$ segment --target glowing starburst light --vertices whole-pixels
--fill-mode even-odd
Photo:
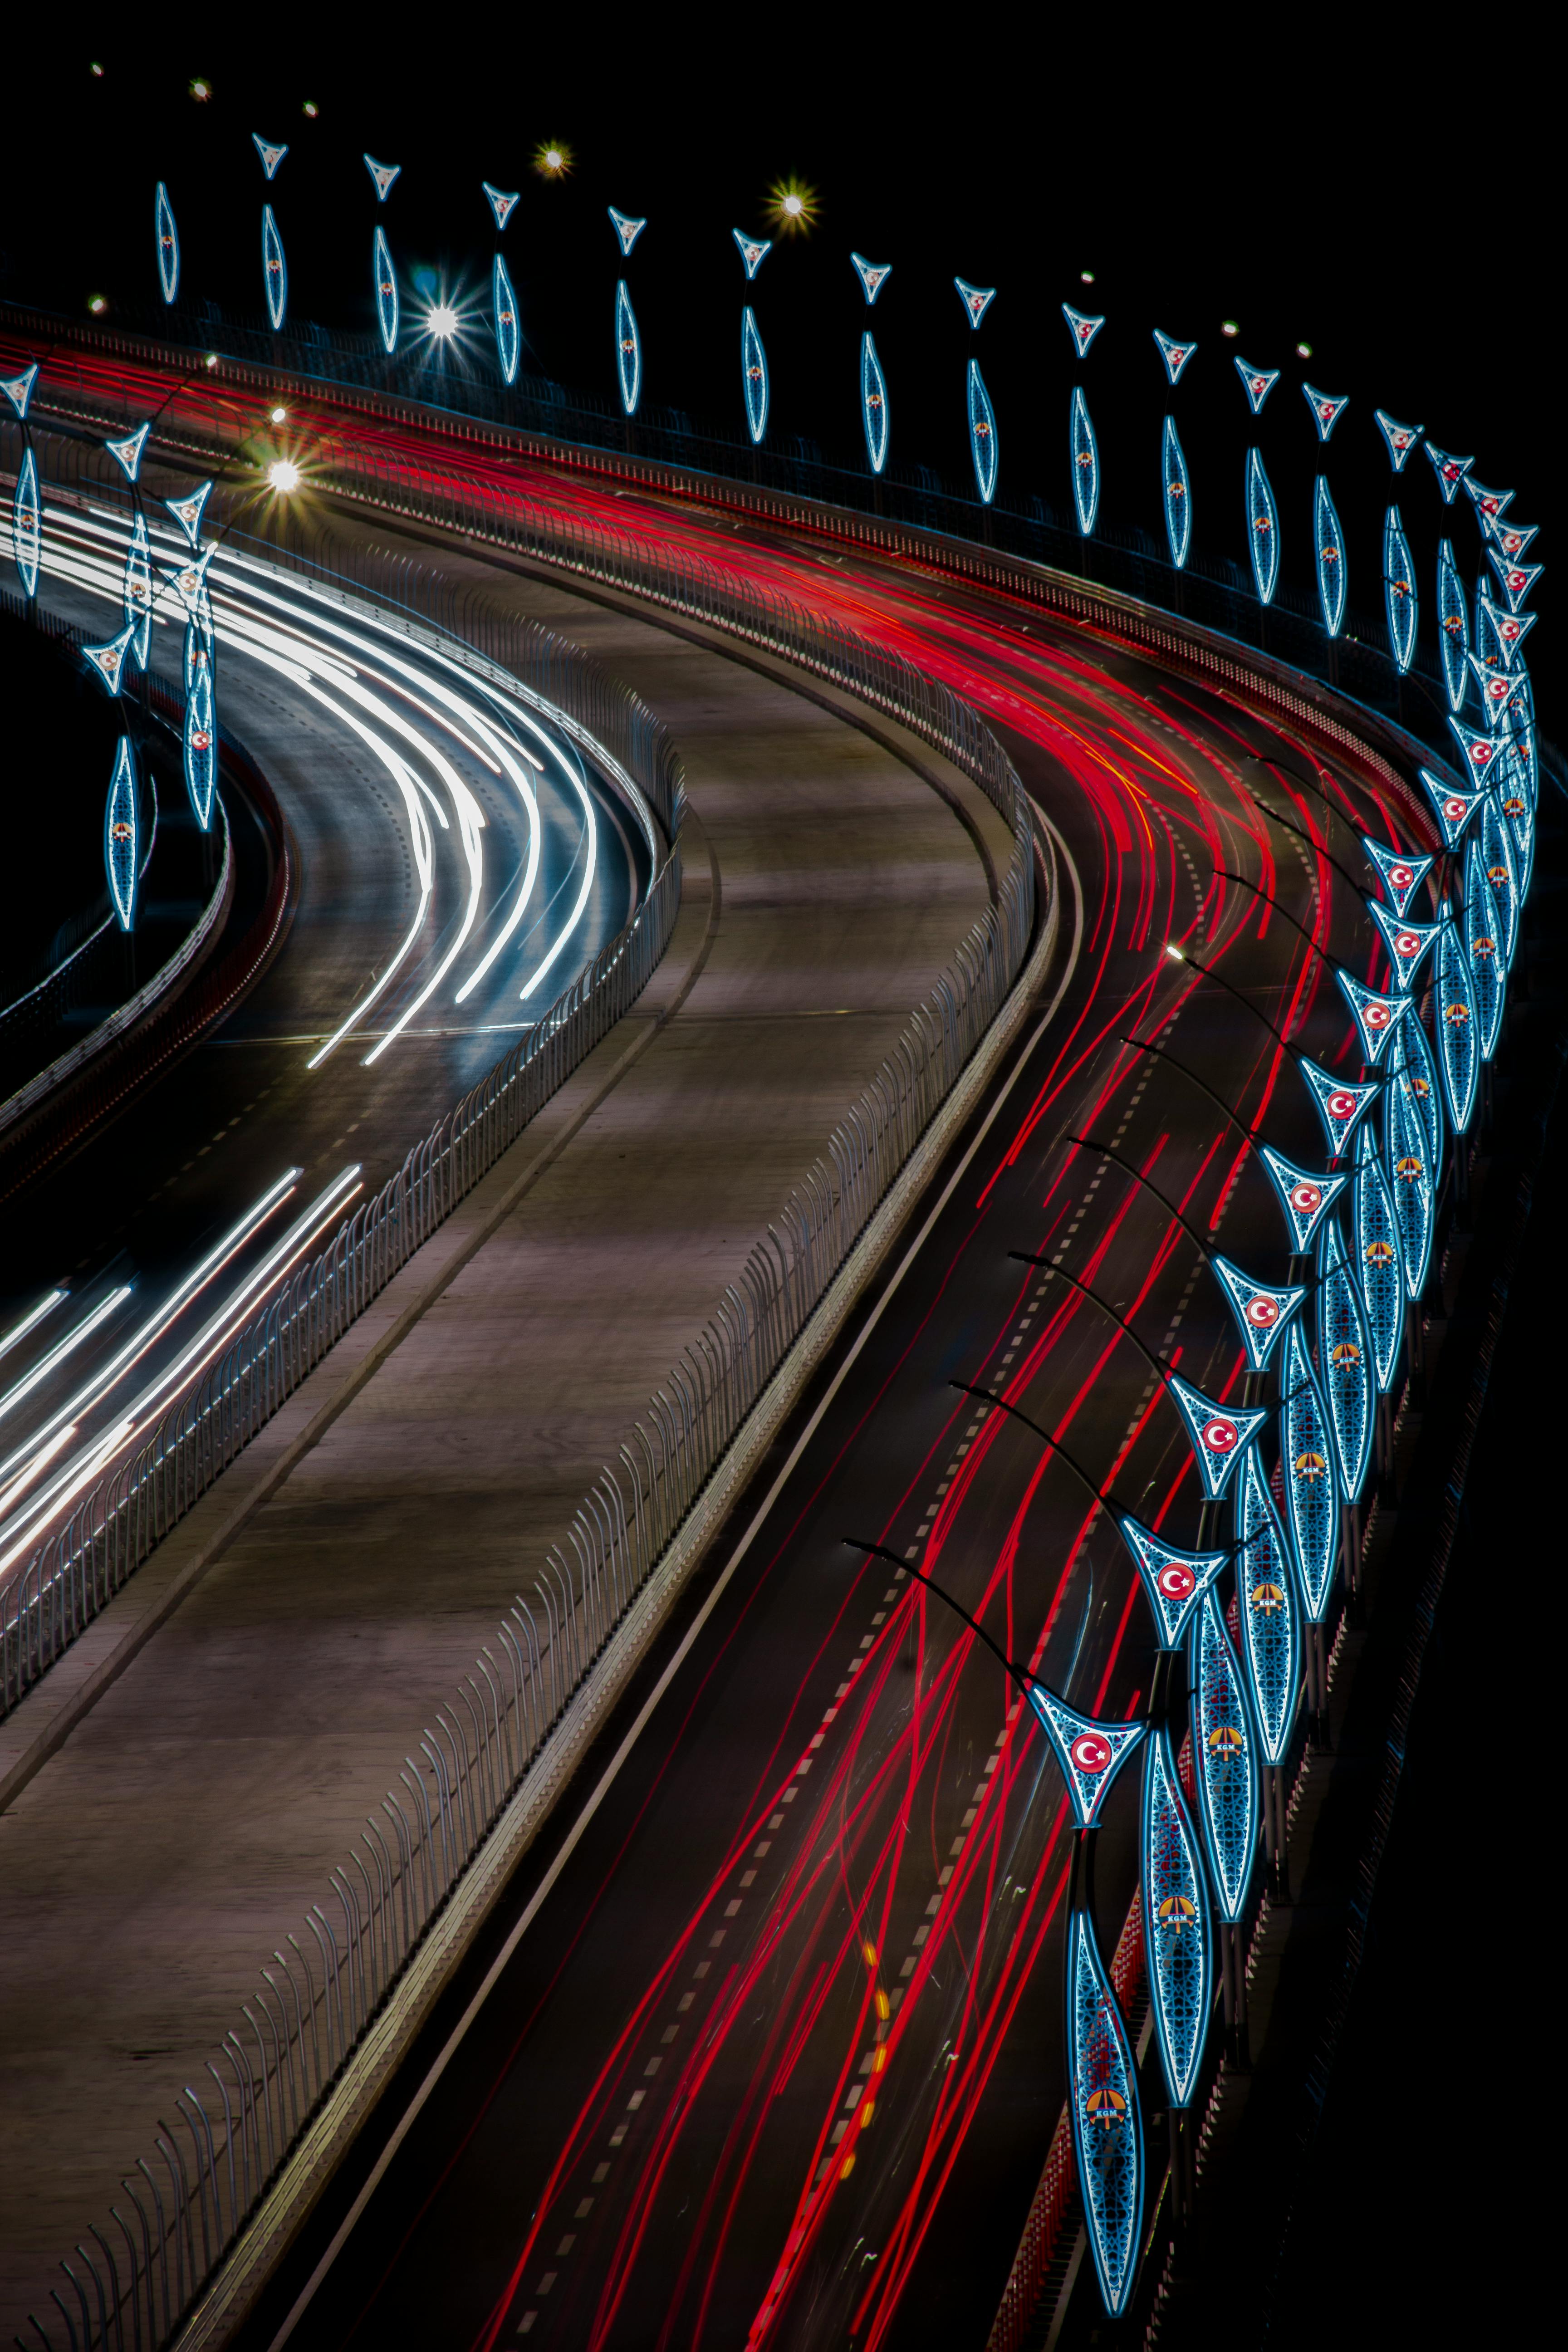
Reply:
[[[280,495],[288,496],[299,488],[301,478],[298,466],[289,459],[280,458],[273,462],[268,470],[268,479],[274,490]]]
[[[816,191],[792,177],[775,184],[769,191],[766,217],[784,236],[808,232],[816,223],[820,208]]]
[[[279,405],[272,408],[270,412],[271,422],[275,424],[281,424],[286,420],[287,409]]]
[[[444,341],[452,339],[458,332],[459,321],[457,311],[448,302],[438,302],[430,309],[426,320],[426,331],[434,338]]]
[[[532,166],[537,173],[547,178],[557,179],[570,173],[574,163],[573,150],[564,142],[556,139],[541,142],[532,158]]]

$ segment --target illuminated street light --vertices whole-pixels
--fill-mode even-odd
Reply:
[[[270,412],[271,422],[275,424],[280,424],[286,420],[287,411],[285,407],[279,405],[273,407]]]
[[[573,150],[564,142],[560,141],[545,141],[535,150],[531,166],[542,176],[558,180],[571,172],[574,161]]]
[[[268,478],[274,490],[282,496],[291,494],[299,488],[300,480],[300,469],[291,460],[279,458],[268,468]]]
[[[766,215],[771,224],[785,236],[807,233],[816,223],[819,208],[816,191],[792,177],[777,183],[770,189]]]
[[[448,302],[439,302],[431,308],[426,316],[426,331],[434,338],[443,341],[450,340],[458,334],[459,322],[457,311]]]

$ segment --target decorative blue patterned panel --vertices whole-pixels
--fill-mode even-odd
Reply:
[[[1387,951],[1395,985],[1400,992],[1407,995],[1425,959],[1436,942],[1438,927],[1436,923],[1422,923],[1396,916],[1378,902],[1367,901]]]
[[[1258,369],[1237,355],[1235,364],[1242,382],[1253,415],[1258,414],[1271,391],[1279,379],[1279,370],[1268,371]]]
[[[1331,1219],[1322,1226],[1319,1257],[1320,1279],[1318,1319],[1320,1376],[1334,1441],[1335,1461],[1342,1500],[1352,1505],[1358,1500],[1367,1474],[1373,1440],[1375,1395],[1372,1350],[1358,1288],[1344,1252],[1337,1221]]]
[[[165,304],[173,304],[177,295],[180,272],[180,251],[176,226],[165,184],[159,181],[155,194],[155,247],[161,290]]]
[[[748,305],[743,309],[742,342],[742,383],[748,427],[752,445],[760,444],[765,435],[769,401],[769,382],[765,352],[752,308]]]
[[[1142,1883],[1145,1953],[1152,2010],[1170,2105],[1180,2111],[1191,2104],[1207,2030],[1213,1987],[1212,1921],[1199,1843],[1187,1811],[1167,1726],[1161,1725],[1145,1744],[1142,1821]]]
[[[641,396],[642,360],[639,331],[626,280],[617,280],[616,295],[616,352],[618,389],[625,415],[635,415]]]
[[[504,193],[488,182],[481,182],[482,190],[490,205],[498,232],[504,230],[511,211],[520,199],[518,192]]]
[[[1348,1173],[1316,1174],[1291,1162],[1270,1146],[1258,1146],[1259,1155],[1282,1206],[1288,1223],[1293,1255],[1306,1255],[1321,1223],[1350,1180]]]
[[[83,656],[107,692],[112,696],[119,696],[123,683],[123,669],[135,633],[133,625],[128,625],[115,637],[104,644],[97,646],[84,645],[81,648]]]
[[[1460,483],[1473,463],[1472,457],[1458,457],[1438,449],[1428,441],[1423,445],[1435,470],[1445,504],[1452,503]]]
[[[1281,1377],[1280,1419],[1287,1517],[1306,1617],[1314,1623],[1325,1618],[1331,1592],[1339,1543],[1338,1476],[1332,1433],[1299,1323],[1289,1334]]]
[[[1310,1089],[1327,1139],[1331,1159],[1343,1159],[1355,1129],[1381,1091],[1381,1081],[1348,1082],[1326,1071],[1302,1055],[1297,1065]]]
[[[1342,970],[1336,971],[1336,980],[1354,1016],[1365,1062],[1375,1068],[1381,1062],[1392,1036],[1406,1009],[1407,1000],[1397,995],[1392,997],[1369,989]]]
[[[995,295],[996,289],[981,289],[955,277],[953,282],[972,328],[977,330],[985,312]]]
[[[124,438],[107,440],[104,446],[121,467],[130,483],[136,483],[144,449],[152,429],[150,424],[144,423]]]
[[[1302,1286],[1275,1288],[1258,1283],[1227,1259],[1216,1255],[1211,1260],[1212,1268],[1236,1317],[1251,1369],[1258,1371],[1266,1366],[1276,1344],[1308,1293]]]
[[[1169,382],[1173,386],[1178,383],[1184,369],[1196,349],[1196,343],[1178,341],[1154,328],[1152,333],[1165,367]]]
[[[1216,1499],[1223,1496],[1245,1448],[1268,1417],[1266,1408],[1224,1407],[1180,1377],[1172,1373],[1167,1385],[1186,1425],[1206,1498]]]
[[[1337,638],[1342,624],[1347,594],[1347,555],[1343,532],[1326,478],[1321,475],[1316,478],[1314,499],[1315,564],[1321,612],[1327,635]]]
[[[1142,2131],[1132,2050],[1109,1978],[1100,1960],[1088,1912],[1076,1908],[1068,1915],[1065,1967],[1068,2070],[1075,2159],[1097,2282],[1105,2309],[1113,2319],[1124,2310],[1135,2282],[1143,2210]]]
[[[31,362],[27,367],[12,376],[0,378],[0,388],[19,420],[26,421],[32,394],[39,373],[38,362]]]
[[[1171,1650],[1179,1646],[1185,1628],[1201,1595],[1211,1587],[1227,1561],[1226,1551],[1194,1552],[1173,1548],[1127,1513],[1117,1513],[1117,1524],[1136,1564],[1160,1633],[1159,1646]]]
[[[1467,846],[1465,873],[1465,914],[1466,941],[1475,1004],[1478,1049],[1482,1064],[1493,1058],[1500,1034],[1506,999],[1506,971],[1500,951],[1496,901],[1488,877],[1485,849],[1479,835]]]
[[[139,866],[139,816],[136,781],[129,739],[122,736],[119,742],[105,809],[104,859],[106,877],[121,930],[128,932],[133,928]]]
[[[1082,388],[1073,387],[1069,414],[1069,437],[1075,510],[1080,536],[1088,537],[1093,533],[1097,518],[1100,484],[1098,447]]]
[[[1543,571],[1545,566],[1523,564],[1503,558],[1496,548],[1488,548],[1488,556],[1510,613],[1516,614]]]
[[[1060,1765],[1077,1826],[1081,1830],[1090,1827],[1122,1764],[1148,1729],[1143,1720],[1129,1722],[1102,1721],[1081,1715],[1031,1676],[1028,1685],[1028,1699],[1044,1727]]]
[[[1220,1918],[1230,1924],[1242,1918],[1252,1874],[1260,1826],[1260,1780],[1258,1753],[1241,1668],[1233,1649],[1217,1597],[1212,1591],[1204,1597],[1191,1633],[1192,1733],[1199,1816]]]
[[[890,418],[887,382],[872,336],[868,331],[862,334],[860,382],[862,419],[868,462],[873,475],[880,475],[886,464],[889,441]]]
[[[1387,508],[1384,539],[1384,577],[1386,618],[1392,656],[1400,673],[1408,673],[1415,657],[1418,621],[1418,602],[1414,560],[1396,505]]]
[[[1478,840],[1495,909],[1494,935],[1504,973],[1510,971],[1518,938],[1519,896],[1510,835],[1502,815],[1499,794],[1489,793],[1483,809]]]
[[[1380,409],[1374,411],[1375,420],[1387,446],[1392,467],[1396,474],[1402,472],[1420,437],[1423,427],[1402,425]]]
[[[1403,1025],[1390,1054],[1389,1082],[1384,1093],[1384,1164],[1399,1233],[1402,1273],[1407,1297],[1418,1299],[1426,1284],[1433,1239],[1436,1202],[1436,1167],[1430,1156],[1427,1131],[1410,1081],[1405,1041],[1408,1033],[1420,1027],[1415,1015]]]
[[[210,827],[217,771],[217,750],[213,702],[212,665],[199,641],[199,634],[193,623],[187,626],[186,667],[191,678],[184,725],[183,764],[189,799],[200,831],[205,833]],[[198,638],[195,646],[188,640]]]
[[[1080,313],[1064,302],[1062,308],[1078,359],[1081,362],[1105,321],[1104,316],[1091,316]]]
[[[492,307],[498,361],[503,380],[509,386],[515,382],[520,361],[521,334],[516,295],[504,261],[499,252],[494,257],[492,270]]]
[[[1349,404],[1349,395],[1334,396],[1323,393],[1303,381],[1301,388],[1312,414],[1320,442],[1327,442],[1344,410]]]
[[[123,617],[133,628],[132,656],[138,667],[144,670],[148,661],[152,619],[153,593],[149,541],[145,519],[139,511],[133,519],[127,553],[122,593]]]
[[[163,502],[180,528],[189,546],[194,550],[199,548],[202,516],[213,487],[209,480],[202,484],[193,492],[179,499],[167,499]]]
[[[618,243],[623,258],[628,257],[641,234],[647,225],[647,216],[636,217],[626,215],[613,206],[607,206],[606,210]]]
[[[1439,544],[1437,572],[1437,613],[1440,651],[1445,684],[1450,711],[1457,714],[1462,709],[1468,688],[1467,664],[1469,649],[1468,616],[1464,592],[1449,540],[1445,539]]]
[[[1361,845],[1373,863],[1396,916],[1403,918],[1414,896],[1431,870],[1435,862],[1433,856],[1392,849],[1366,835]]]
[[[997,429],[994,411],[976,359],[969,359],[966,374],[968,424],[972,457],[978,496],[984,504],[990,505],[995,494],[999,458]]]
[[[1456,848],[1479,807],[1487,788],[1483,784],[1471,787],[1453,784],[1422,766],[1417,772],[1432,804],[1446,850]]]
[[[740,229],[734,228],[731,234],[741,257],[747,282],[753,280],[762,263],[772,248],[772,241],[747,237]]]
[[[12,517],[13,552],[25,598],[31,600],[36,594],[41,554],[41,507],[36,462],[31,446],[23,453],[13,499]]]
[[[891,265],[875,265],[853,251],[850,259],[862,287],[867,305],[873,305],[891,271]]]
[[[1359,1143],[1353,1197],[1356,1273],[1368,1334],[1372,1343],[1373,1369],[1379,1391],[1385,1392],[1393,1386],[1403,1329],[1405,1296],[1398,1230],[1385,1177],[1369,1129],[1363,1129]]]
[[[1479,1019],[1465,924],[1451,919],[1444,924],[1437,952],[1435,1010],[1439,1052],[1439,1063],[1449,1120],[1458,1134],[1467,1132],[1473,1117],[1481,1063]]]
[[[1256,592],[1264,606],[1271,603],[1278,583],[1279,561],[1279,537],[1278,508],[1259,451],[1255,446],[1247,451],[1246,470],[1248,545]]]
[[[1237,1518],[1242,1548],[1238,1555],[1237,1598],[1243,1656],[1264,1761],[1274,1766],[1282,1761],[1290,1745],[1301,1669],[1300,1637],[1296,1592],[1285,1539],[1254,1445],[1248,1449],[1238,1486]]]
[[[388,243],[383,230],[377,226],[373,236],[373,276],[378,327],[384,352],[390,356],[395,352],[399,331],[400,302],[398,286]]]
[[[275,333],[282,329],[287,310],[288,278],[283,245],[272,208],[268,203],[262,207],[262,250],[265,299],[270,325]]]
[[[1190,474],[1173,418],[1166,415],[1163,428],[1163,498],[1168,543],[1173,566],[1179,570],[1184,568],[1190,549],[1192,524],[1192,496]]]

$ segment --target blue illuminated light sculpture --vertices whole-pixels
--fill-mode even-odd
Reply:
[[[205,835],[210,828],[216,780],[217,751],[213,702],[213,668],[210,654],[194,623],[187,629],[186,658],[187,693],[183,740],[183,764],[188,796],[199,828]]]
[[[626,280],[617,280],[616,301],[616,331],[617,378],[623,410],[628,417],[635,414],[640,396],[642,365],[639,331]]]
[[[1340,417],[1349,404],[1349,395],[1338,396],[1328,395],[1303,381],[1301,389],[1312,413],[1320,441],[1327,443]]]
[[[191,548],[195,550],[199,547],[202,515],[213,488],[212,482],[202,483],[194,492],[180,499],[164,499],[164,506],[174,519]]]
[[[860,281],[868,306],[873,305],[891,271],[891,265],[878,265],[871,263],[857,253],[852,252],[850,257],[853,267]]]
[[[1458,1134],[1467,1132],[1473,1118],[1480,1068],[1479,1009],[1464,929],[1451,918],[1443,923],[1436,958],[1436,1013],[1440,1068],[1449,1120]]]
[[[973,464],[980,502],[989,507],[994,498],[999,463],[998,440],[994,411],[977,361],[972,356],[967,363],[967,415]]]
[[[1392,467],[1395,474],[1402,472],[1423,431],[1420,425],[1412,427],[1401,425],[1379,408],[1373,412],[1375,420],[1387,446]]]
[[[1149,1727],[1142,1719],[1127,1722],[1104,1721],[1081,1715],[1032,1676],[1026,1685],[1028,1698],[1048,1737],[1062,1770],[1077,1829],[1084,1831],[1094,1826],[1097,1814],[1119,1771]]]
[[[1368,908],[1377,926],[1389,956],[1394,982],[1400,993],[1409,993],[1425,957],[1436,940],[1438,927],[1436,923],[1425,924],[1398,917],[1380,903],[1368,900]]]
[[[761,264],[772,248],[772,241],[749,238],[738,227],[732,230],[732,236],[742,258],[747,282],[754,279]]]
[[[1427,1163],[1436,1182],[1441,1177],[1446,1132],[1441,1092],[1434,1053],[1420,1018],[1413,1014],[1401,1030],[1397,1048],[1401,1062],[1396,1080],[1409,1097],[1425,1139]]]
[[[130,483],[135,485],[144,448],[152,429],[150,423],[144,423],[133,432],[121,439],[106,441],[105,447],[121,467]]]
[[[1491,637],[1495,638],[1495,658],[1505,667],[1511,667],[1521,647],[1523,640],[1540,615],[1532,613],[1510,614],[1494,604],[1482,593],[1478,595],[1478,614],[1483,619]],[[1481,657],[1488,658],[1484,649]]]
[[[1484,527],[1500,520],[1516,494],[1511,490],[1500,491],[1483,485],[1467,474],[1463,486],[1477,510],[1478,521]]]
[[[1205,1595],[1191,1633],[1193,1675],[1192,1733],[1199,1816],[1220,1917],[1228,1925],[1243,1916],[1258,1843],[1260,1806],[1259,1771],[1246,1690],[1217,1598],[1212,1591]]]
[[[955,276],[953,282],[973,330],[977,330],[986,310],[995,296],[996,289],[980,289]]]
[[[109,694],[116,697],[121,692],[124,666],[135,635],[135,624],[129,624],[107,644],[97,646],[83,645],[81,654]]]
[[[1503,972],[1511,971],[1518,934],[1519,896],[1512,845],[1497,793],[1489,794],[1483,810],[1478,842],[1495,911],[1494,929]]]
[[[1500,556],[1510,562],[1522,560],[1539,531],[1539,526],[1524,526],[1512,521],[1500,521],[1489,525],[1490,539]]]
[[[1069,414],[1069,443],[1075,510],[1080,536],[1092,536],[1095,528],[1100,485],[1098,446],[1082,387],[1073,386]]]
[[[1285,1538],[1254,1446],[1248,1449],[1237,1494],[1238,1533],[1237,1605],[1243,1654],[1264,1762],[1274,1767],[1282,1762],[1291,1742],[1301,1665],[1300,1624],[1294,1582],[1288,1562]]]
[[[258,154],[267,182],[272,181],[280,163],[289,151],[287,144],[264,141],[259,134],[252,133],[253,142]]]
[[[41,555],[41,509],[36,460],[30,446],[24,450],[13,498],[12,520],[13,554],[26,599],[35,598]]]
[[[1163,491],[1164,516],[1172,563],[1178,570],[1184,569],[1190,548],[1192,527],[1192,500],[1191,478],[1173,417],[1168,414],[1163,420]]]
[[[1406,1297],[1416,1300],[1425,1287],[1432,1247],[1436,1203],[1435,1173],[1426,1124],[1416,1106],[1404,1045],[1405,1034],[1419,1023],[1404,1024],[1391,1055],[1389,1083],[1384,1095],[1384,1160],[1400,1239],[1400,1259]]]
[[[1483,1065],[1492,1058],[1500,1032],[1505,1003],[1505,975],[1498,951],[1495,905],[1486,874],[1484,855],[1479,835],[1468,844],[1465,868],[1465,944],[1469,968],[1478,1052]]]
[[[1306,1617],[1310,1623],[1321,1623],[1329,1607],[1339,1544],[1339,1508],[1333,1437],[1299,1323],[1289,1335],[1282,1373],[1282,1463],[1289,1524]]]
[[[1246,392],[1251,412],[1255,415],[1258,414],[1271,391],[1279,379],[1280,371],[1258,370],[1237,355],[1235,364]]]
[[[1414,561],[1397,506],[1390,506],[1386,511],[1384,539],[1384,572],[1386,618],[1391,649],[1396,667],[1402,675],[1409,671],[1415,657],[1417,630],[1418,604]]]
[[[515,381],[520,362],[521,337],[516,294],[502,256],[497,251],[492,265],[492,309],[499,364],[504,383],[510,387]],[[396,328],[394,322],[393,336],[395,342]]]
[[[860,382],[861,411],[868,461],[873,475],[880,476],[886,463],[889,441],[889,408],[886,380],[871,333],[868,331],[862,334]]]
[[[1117,1524],[1135,1562],[1160,1633],[1160,1646],[1172,1651],[1179,1646],[1194,1608],[1226,1565],[1229,1554],[1222,1550],[1194,1552],[1173,1547],[1127,1513],[1117,1513]]]
[[[166,305],[173,304],[177,297],[180,270],[180,252],[174,217],[164,182],[159,181],[155,194],[155,247],[162,296]]]
[[[491,207],[498,231],[504,230],[511,211],[520,199],[518,192],[504,193],[487,182],[481,182],[482,190]]]
[[[1167,372],[1168,379],[1173,387],[1176,384],[1196,349],[1195,343],[1178,341],[1154,328],[1152,333]]]
[[[384,350],[389,357],[395,352],[399,330],[399,292],[389,247],[383,229],[377,225],[373,236],[373,274],[378,325]]]
[[[1353,1196],[1356,1272],[1379,1392],[1386,1393],[1393,1384],[1404,1318],[1405,1293],[1398,1229],[1382,1166],[1369,1128],[1360,1135]]]
[[[119,741],[105,811],[104,839],[104,865],[109,888],[121,932],[129,932],[133,929],[138,877],[139,818],[136,780],[130,740],[122,735]]]
[[[1347,595],[1347,556],[1343,532],[1326,477],[1320,475],[1316,478],[1314,498],[1315,562],[1320,604],[1325,630],[1330,638],[1337,637],[1342,625]]]
[[[1376,1080],[1354,1083],[1341,1079],[1302,1056],[1297,1064],[1308,1085],[1327,1139],[1331,1159],[1342,1159],[1361,1119],[1381,1092],[1381,1083]]]
[[[1373,865],[1396,916],[1404,917],[1411,900],[1430,872],[1435,861],[1430,855],[1408,853],[1391,848],[1370,837],[1363,837],[1362,846]]]
[[[1486,777],[1500,748],[1489,730],[1482,733],[1451,715],[1447,719],[1448,727],[1460,747],[1468,772],[1478,782]]]
[[[286,314],[288,289],[287,268],[282,242],[271,205],[264,204],[262,210],[262,251],[264,269],[264,289],[268,318],[274,332],[281,331]]]
[[[765,433],[769,402],[769,383],[765,353],[752,309],[748,305],[742,310],[742,382],[748,426],[752,445],[760,444]]]
[[[1484,798],[1486,788],[1483,784],[1472,790],[1455,785],[1422,766],[1418,774],[1432,803],[1445,847],[1451,852],[1458,846]]]
[[[1211,1260],[1212,1270],[1220,1283],[1237,1322],[1251,1370],[1264,1370],[1276,1344],[1308,1294],[1300,1285],[1277,1289],[1256,1282],[1226,1258],[1216,1255]]]
[[[1346,1258],[1337,1220],[1330,1219],[1322,1226],[1319,1257],[1318,1330],[1320,1375],[1332,1434],[1342,1501],[1352,1506],[1358,1500],[1367,1474],[1373,1440],[1375,1394],[1371,1345],[1358,1288]]]
[[[1105,323],[1105,317],[1082,314],[1064,302],[1062,308],[1078,359],[1081,362],[1098,333]]]
[[[1180,2112],[1191,2103],[1203,2052],[1213,1990],[1212,1924],[1199,1843],[1187,1812],[1168,1726],[1161,1725],[1145,1744],[1142,1817],[1142,1885],[1145,1956],[1156,2034],[1170,2105]]]
[[[1266,607],[1272,600],[1278,582],[1279,561],[1279,510],[1259,451],[1255,446],[1247,452],[1246,477],[1249,551],[1257,596]]]
[[[1500,662],[1490,667],[1483,658],[1471,655],[1470,667],[1476,681],[1481,707],[1490,730],[1496,733],[1517,708],[1522,705],[1527,691],[1527,679],[1522,670],[1516,672]]]
[[[122,604],[125,620],[133,627],[132,656],[138,668],[145,670],[150,648],[153,597],[150,550],[145,519],[139,510],[133,519],[123,578]]]
[[[1258,1145],[1258,1154],[1283,1208],[1290,1234],[1292,1255],[1307,1255],[1318,1228],[1350,1180],[1348,1173],[1327,1173],[1320,1176],[1293,1163],[1270,1146]]]
[[[34,362],[16,375],[0,379],[0,392],[4,393],[19,421],[26,422],[30,400],[39,372],[38,363]]]
[[[633,247],[647,224],[647,217],[627,216],[613,206],[608,206],[608,215],[619,241],[623,257],[629,257]]]
[[[1187,1428],[1206,1499],[1218,1501],[1223,1496],[1243,1452],[1268,1418],[1267,1409],[1223,1406],[1174,1373],[1169,1376],[1168,1387]]]
[[[1406,1009],[1406,1001],[1373,991],[1341,969],[1335,976],[1353,1015],[1362,1044],[1363,1062],[1374,1068],[1380,1064],[1394,1030]]]
[[[1445,538],[1439,544],[1437,570],[1437,612],[1440,650],[1445,685],[1450,710],[1457,713],[1463,708],[1468,683],[1466,667],[1469,650],[1469,635],[1465,596],[1450,541]]]
[[[400,174],[401,167],[380,163],[366,152],[363,159],[374,186],[378,204],[384,204],[395,180]]]
[[[1442,451],[1428,441],[1424,443],[1425,451],[1434,467],[1445,504],[1452,504],[1459,485],[1473,463],[1472,457],[1460,458]]]
[[[1068,2067],[1075,2160],[1099,2290],[1106,2310],[1114,2318],[1126,2306],[1135,2280],[1143,2212],[1142,2129],[1132,2048],[1108,1975],[1100,1957],[1089,1912],[1077,1906],[1068,1914],[1065,1966]]]
[[[1517,614],[1522,602],[1544,570],[1544,565],[1530,565],[1511,562],[1504,558],[1494,546],[1486,551],[1511,614]]]

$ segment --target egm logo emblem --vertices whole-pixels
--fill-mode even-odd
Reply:
[[[1413,1155],[1404,1155],[1395,1161],[1394,1172],[1397,1179],[1411,1183],[1418,1183],[1423,1174],[1423,1163],[1420,1159]]]
[[[1327,1465],[1322,1454],[1310,1451],[1305,1451],[1294,1458],[1292,1467],[1296,1475],[1309,1481],[1314,1481],[1325,1475]]]
[[[1280,1584],[1264,1580],[1253,1590],[1249,1597],[1249,1606],[1262,1615],[1270,1615],[1278,1612],[1286,1606],[1286,1594]]]
[[[1342,1341],[1335,1344],[1330,1351],[1330,1363],[1337,1367],[1352,1367],[1360,1363],[1362,1360],[1362,1351],[1358,1344],[1352,1341]]]
[[[1468,1006],[1461,1002],[1454,1002],[1444,1007],[1444,1018],[1448,1024],[1457,1027],[1462,1026],[1469,1021],[1470,1014]]]
[[[1394,1263],[1394,1249],[1387,1240],[1378,1239],[1368,1244],[1364,1253],[1365,1262],[1377,1268],[1385,1268]]]
[[[1210,1752],[1220,1759],[1230,1759],[1245,1754],[1245,1738],[1241,1729],[1235,1726],[1220,1726],[1209,1734],[1207,1743]]]

